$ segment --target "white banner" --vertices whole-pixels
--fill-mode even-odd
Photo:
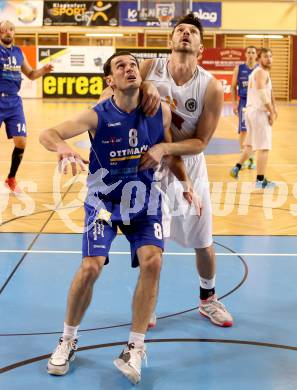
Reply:
[[[43,26],[43,0],[0,0],[0,21],[8,20],[12,22],[16,26]]]
[[[115,52],[115,48],[112,46],[104,46],[100,47],[96,46],[70,46],[66,47],[56,46],[38,46],[38,68],[50,62],[54,67],[54,73],[92,73],[96,74],[103,73],[103,66],[106,60]]]

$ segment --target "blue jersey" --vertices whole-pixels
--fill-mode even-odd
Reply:
[[[21,67],[23,63],[24,59],[23,53],[19,47],[15,46],[8,48],[0,45],[0,93],[5,93],[9,95],[15,95],[19,92],[21,85],[22,78],[21,71]]]
[[[96,130],[94,138],[91,137],[91,145],[89,170],[89,174],[87,182],[88,186],[88,196],[86,202],[92,206],[92,198],[107,199],[118,204],[121,200],[123,186],[129,182],[133,181],[142,183],[142,189],[144,189],[146,198],[148,197],[154,180],[154,169],[139,171],[139,165],[142,155],[152,146],[164,140],[164,132],[162,110],[161,105],[155,117],[147,117],[139,106],[130,113],[124,112],[116,106],[113,98],[111,98],[93,107],[98,116],[98,126]]]
[[[252,69],[251,69],[245,64],[241,64],[239,65],[237,81],[238,89],[238,96],[241,98],[246,99],[247,97],[247,92],[248,82],[249,76],[254,69],[255,67]]]

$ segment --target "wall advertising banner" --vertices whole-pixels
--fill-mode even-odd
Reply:
[[[209,2],[203,3],[197,2],[193,2],[192,5],[192,10],[195,16],[199,18],[201,21],[203,26],[206,27],[221,27],[222,23],[222,5],[221,3]]]
[[[133,55],[141,62],[142,60],[158,58],[166,58],[168,57],[170,53],[170,49],[154,49],[134,48],[128,48],[124,50],[126,50],[130,52]],[[122,51],[122,49],[116,49],[116,52]]]
[[[114,52],[114,47],[110,46],[105,46],[101,47],[95,46],[74,46],[62,47],[54,46],[50,47],[42,46],[38,46],[38,66],[40,67],[48,63],[54,64],[54,72],[43,77],[43,97],[52,98],[62,97],[63,98],[98,98],[105,86],[103,78],[103,65],[106,61]]]
[[[23,26],[42,26],[43,14],[43,0],[0,0],[0,20],[8,20],[12,22],[16,27]]]
[[[201,65],[205,69],[207,70],[226,71],[228,70],[232,72],[235,66],[245,62],[244,49],[238,48],[240,49],[216,48],[209,48],[204,51],[202,58]]]
[[[94,73],[96,74],[103,73],[103,65],[108,58],[114,53],[114,46],[105,46],[101,47],[95,46],[70,46],[66,47],[60,46],[38,46],[38,61],[40,67],[50,62],[54,67],[54,73]]]
[[[92,98],[97,99],[102,92],[105,87],[103,76],[104,75],[100,75],[92,73],[73,73],[69,74],[65,73],[51,73],[53,74],[48,74],[43,77],[43,97],[50,98]]]
[[[140,13],[143,18],[147,17],[151,20],[146,21],[144,20],[139,20],[137,9],[137,1],[121,1],[119,10],[120,18],[120,26],[127,26],[159,27],[160,24],[157,18],[155,5],[150,4],[148,9],[142,8]],[[221,3],[210,2],[206,3],[193,2],[192,10],[201,20],[204,27],[221,27]],[[174,16],[170,23],[171,27],[184,12],[181,2],[176,2],[172,3],[168,2],[168,4],[173,5],[174,9]],[[168,7],[168,9],[172,7]]]
[[[118,13],[119,3],[115,1],[97,1],[85,0],[69,1],[59,0],[44,0],[44,10],[43,25],[46,26],[119,26],[119,11]]]

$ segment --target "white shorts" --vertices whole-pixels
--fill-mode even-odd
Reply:
[[[252,147],[253,150],[272,150],[272,129],[268,121],[268,112],[264,111],[250,107],[248,107],[246,111],[246,118],[247,136],[245,141],[245,145],[253,146]]]
[[[188,248],[205,248],[210,246],[213,242],[212,235],[212,213],[208,177],[204,154],[201,154],[193,156],[183,156],[187,172],[191,179],[194,185],[194,189],[199,196],[202,202],[202,211],[201,216],[197,216],[196,211],[194,206],[190,206],[183,196],[183,188],[181,184],[170,171],[162,180],[163,224],[164,238],[169,238],[175,241],[181,245]]]

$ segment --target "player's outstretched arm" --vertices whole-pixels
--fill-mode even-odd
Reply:
[[[85,170],[84,163],[88,163],[88,161],[84,159],[76,152],[71,148],[65,140],[76,136],[90,130],[96,129],[98,125],[98,117],[95,111],[91,109],[82,111],[76,118],[61,123],[48,129],[42,131],[39,138],[40,142],[47,150],[56,152],[58,156],[59,166],[64,173],[67,173],[67,164],[70,162],[73,176],[77,174],[77,165],[83,170]]]
[[[22,73],[26,75],[30,80],[34,80],[48,73],[52,72],[54,68],[53,65],[49,64],[44,65],[42,68],[35,70],[31,67],[25,55],[23,53],[24,57],[24,60],[21,67]]]

